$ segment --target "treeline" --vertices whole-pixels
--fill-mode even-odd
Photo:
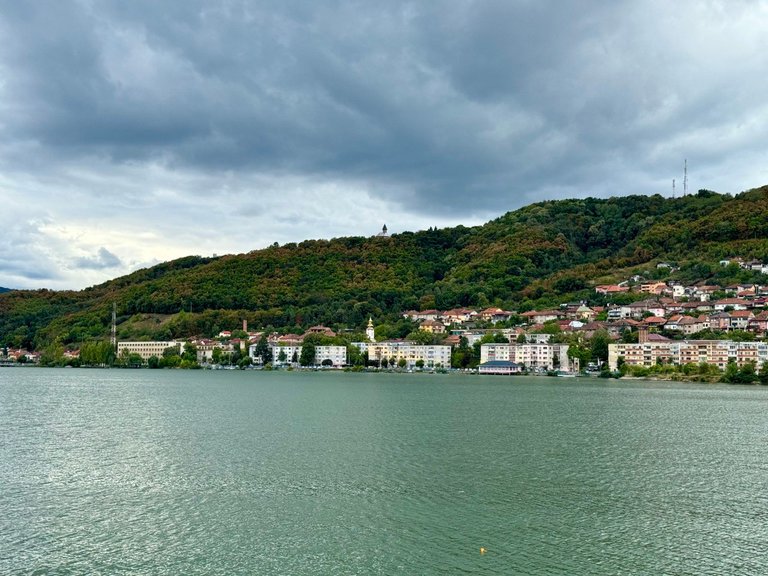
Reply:
[[[587,299],[594,304],[606,303],[594,293],[593,284],[626,278],[630,272],[643,271],[662,278],[670,272],[654,268],[658,260],[674,261],[681,269],[676,273],[687,281],[710,280],[725,283],[756,277],[752,272],[716,265],[719,259],[736,255],[768,261],[768,186],[732,197],[704,190],[682,198],[670,199],[656,195],[540,202],[509,213],[480,227],[458,227],[396,234],[389,238],[351,237],[277,245],[245,254],[211,258],[188,257],[155,266],[79,292],[15,291],[0,294],[0,345],[41,349],[56,340],[67,347],[107,335],[113,302],[117,305],[121,329],[141,338],[168,338],[215,334],[217,329],[234,329],[246,318],[251,326],[302,329],[315,323],[360,330],[371,316],[379,323],[395,323],[401,310],[413,309],[496,306],[520,311],[553,306],[565,301]],[[159,321],[155,327],[133,320],[141,315],[172,316],[174,321]]]

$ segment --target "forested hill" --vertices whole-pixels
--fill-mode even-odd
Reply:
[[[712,279],[729,281],[717,260],[731,256],[768,260],[768,186],[733,196],[706,191],[673,200],[656,195],[540,202],[504,215],[484,225],[400,233],[388,238],[354,237],[307,241],[217,258],[188,257],[155,266],[82,291],[12,291],[0,295],[0,344],[40,347],[56,338],[68,345],[107,335],[113,302],[117,305],[122,336],[159,338],[211,334],[214,330],[235,328],[246,318],[250,326],[295,327],[321,323],[338,328],[362,329],[369,316],[383,322],[408,309],[496,306],[521,311],[583,297],[595,302],[594,285],[625,278],[628,274],[643,271],[657,275],[656,262],[664,260],[680,265],[679,276],[688,281]]]
[[[8,288],[0,287],[0,293],[2,293],[10,291],[10,289]]]

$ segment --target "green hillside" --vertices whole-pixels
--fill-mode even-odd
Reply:
[[[301,327],[321,323],[338,328],[360,329],[371,315],[378,321],[395,321],[399,312],[409,309],[495,306],[522,311],[583,297],[598,304],[593,288],[595,284],[617,280],[639,271],[660,275],[654,264],[662,260],[678,263],[680,279],[734,282],[752,273],[716,265],[719,259],[733,255],[768,260],[768,186],[733,196],[706,191],[673,200],[656,195],[540,202],[504,215],[484,225],[400,233],[389,238],[357,237],[307,241],[217,258],[188,257],[149,268],[82,291],[12,291],[0,295],[0,344],[40,347],[57,338],[64,344],[74,344],[107,335],[113,302],[117,304],[121,337],[158,338],[213,334],[219,330],[237,328],[243,318],[252,326]]]

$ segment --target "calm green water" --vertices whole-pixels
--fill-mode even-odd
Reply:
[[[619,384],[593,380],[363,374],[9,369],[0,369],[0,574],[251,574],[255,575],[586,574],[765,574],[768,569],[768,389],[664,384]]]

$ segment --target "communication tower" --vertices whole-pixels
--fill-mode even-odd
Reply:
[[[113,349],[117,352],[116,325],[116,303],[113,302],[112,316],[111,335],[111,344]]]

